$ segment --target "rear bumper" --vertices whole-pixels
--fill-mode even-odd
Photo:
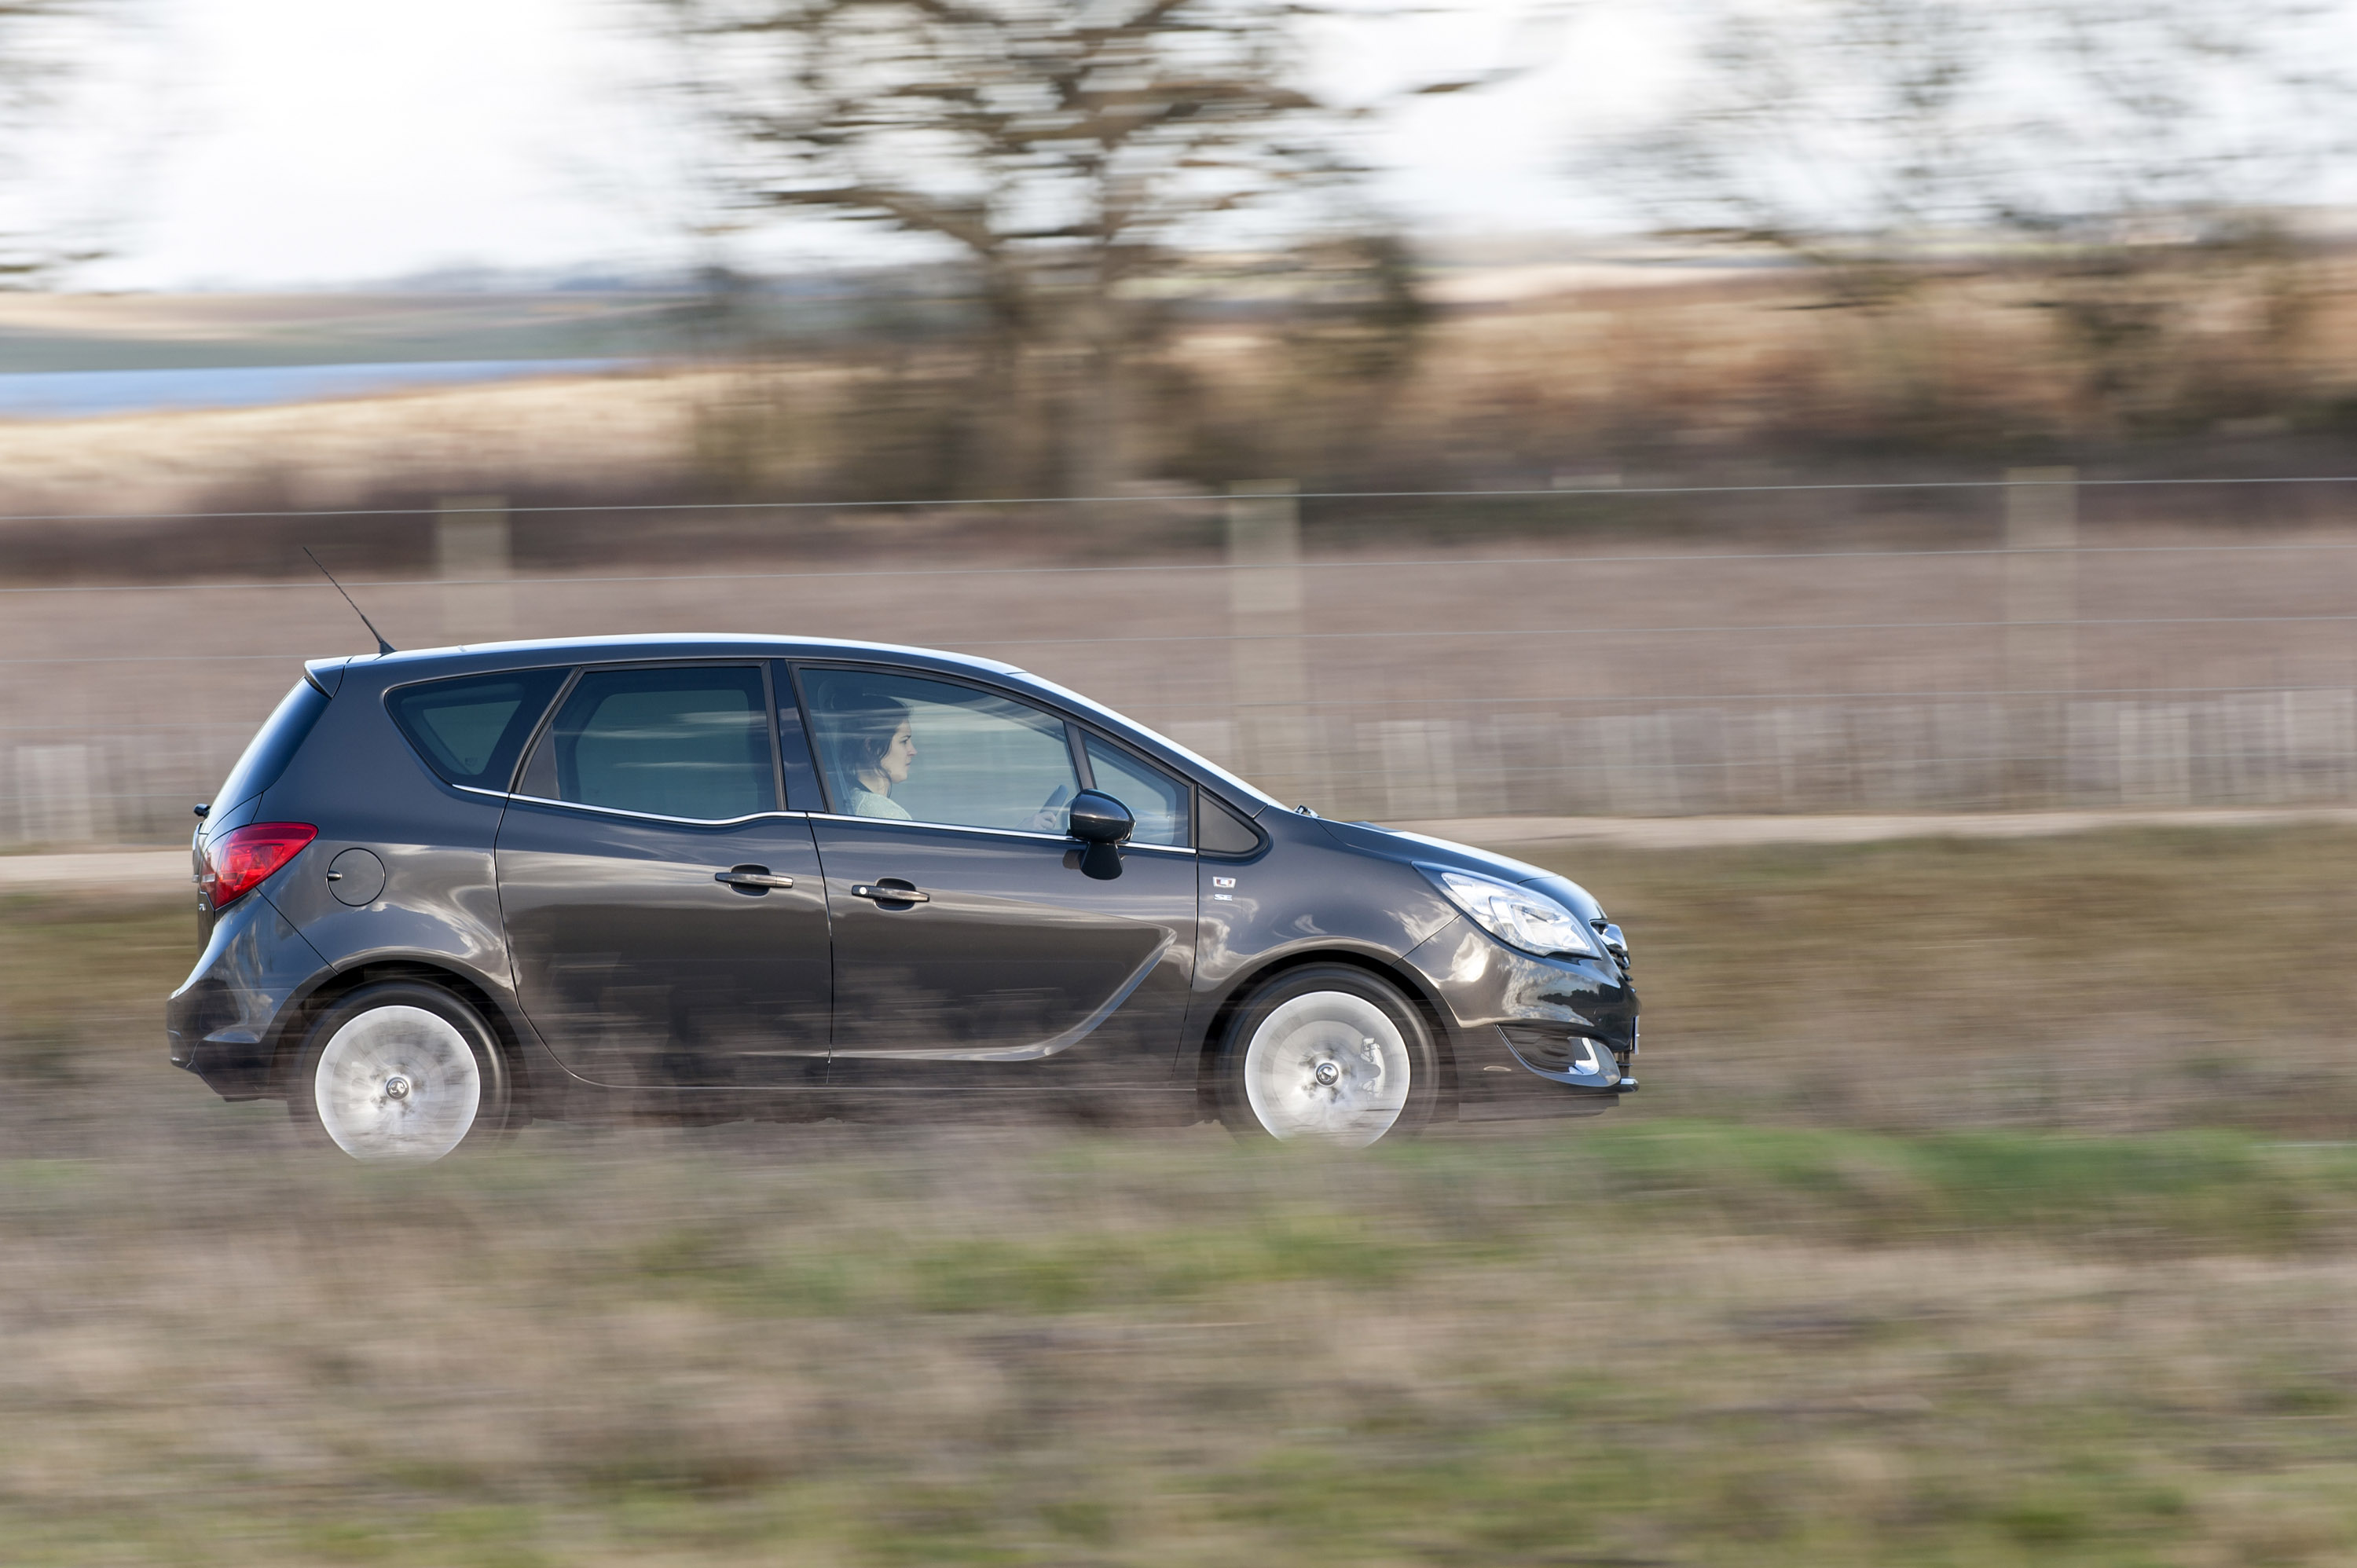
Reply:
[[[175,1066],[194,1074],[227,1101],[251,1100],[273,1093],[279,1025],[288,1006],[328,966],[258,890],[235,903],[212,927],[205,950],[188,978],[166,1002],[165,1021],[169,1058]]]
[[[167,1030],[171,1064],[194,1074],[227,1101],[259,1099],[270,1091],[274,1052],[262,1041],[204,1038],[196,1008],[176,994],[167,1006]]]

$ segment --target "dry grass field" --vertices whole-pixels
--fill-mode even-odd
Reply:
[[[1665,255],[1609,266],[1450,268],[1426,279],[1435,312],[1409,339],[1331,320],[1231,308],[1187,322],[1130,366],[1121,469],[1142,479],[1203,484],[1289,473],[1324,489],[1502,488],[1609,472],[1698,474],[1866,461],[1903,467],[2036,462],[2078,449],[2169,470],[2193,459],[2263,472],[2286,437],[2330,448],[2349,433],[2352,252],[2319,245],[2263,258],[2205,251],[2134,256],[2111,282],[1995,257],[1897,279],[1871,308],[1832,308],[1839,285],[1803,268]],[[0,346],[36,364],[71,342],[88,364],[271,364],[314,357],[486,359],[525,354],[722,355],[619,374],[267,408],[0,423],[0,511],[67,513],[350,507],[489,490],[547,499],[857,499],[1070,493],[1054,482],[1057,431],[995,424],[972,348],[942,320],[927,330],[850,288],[823,310],[834,329],[744,344],[744,357],[679,326],[695,302],[655,295],[24,296],[0,304]],[[2108,314],[2140,326],[2107,338],[2073,328]]]
[[[1110,1137],[1056,1127],[533,1128],[490,1155],[411,1173],[328,1165],[289,1148],[277,1106],[223,1106],[164,1064],[156,1004],[190,956],[188,912],[67,897],[14,903],[0,928],[0,1555],[13,1564],[897,1564],[1555,1563],[1695,1565],[2335,1564],[2357,1552],[2357,1169],[2342,944],[2357,834],[2319,831],[1652,854],[1581,852],[1561,867],[1590,883],[1631,930],[1648,1001],[1644,1094],[1600,1122],[1451,1133],[1351,1158],[1237,1145],[1212,1130]]]

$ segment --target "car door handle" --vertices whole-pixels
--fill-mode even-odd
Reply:
[[[795,880],[790,875],[774,875],[760,867],[740,866],[728,871],[713,874],[715,882],[743,889],[792,888]]]
[[[923,903],[931,901],[931,895],[912,887],[858,884],[851,886],[850,891],[854,896],[883,902]]]

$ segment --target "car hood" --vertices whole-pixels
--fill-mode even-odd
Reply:
[[[1319,824],[1340,843],[1356,851],[1410,865],[1435,865],[1467,871],[1534,887],[1561,901],[1585,922],[1606,918],[1600,904],[1585,888],[1565,877],[1507,856],[1447,840],[1379,826],[1371,822],[1344,822],[1326,820]]]

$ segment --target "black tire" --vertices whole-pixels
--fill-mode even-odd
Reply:
[[[510,1125],[514,1107],[513,1074],[495,1036],[477,1010],[454,993],[424,981],[390,981],[365,985],[339,999],[316,1020],[296,1058],[285,1084],[290,1119],[305,1141],[369,1162],[425,1163],[493,1142]]]
[[[1412,1135],[1431,1122],[1440,1101],[1440,1058],[1429,1026],[1420,1009],[1389,983],[1358,967],[1321,963],[1286,972],[1256,988],[1233,1016],[1211,1067],[1221,1120],[1240,1137],[1320,1142],[1360,1147],[1384,1138]]]

